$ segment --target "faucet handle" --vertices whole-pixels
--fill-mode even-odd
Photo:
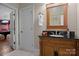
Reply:
[[[54,35],[54,32],[52,32],[52,35]]]

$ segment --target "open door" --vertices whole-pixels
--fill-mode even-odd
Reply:
[[[17,48],[16,47],[15,36],[15,12],[13,10],[10,14],[10,31],[11,39],[11,43],[10,44],[13,49]]]

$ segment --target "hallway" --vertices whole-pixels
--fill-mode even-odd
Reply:
[[[4,55],[12,51],[14,50],[11,48],[8,40],[0,40],[0,56]]]

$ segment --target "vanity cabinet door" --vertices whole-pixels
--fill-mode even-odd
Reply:
[[[79,48],[79,41],[77,41],[77,48]]]
[[[54,49],[51,47],[47,46],[43,46],[43,56],[54,56]]]
[[[79,48],[77,48],[77,53],[76,51],[78,57],[79,55]]]
[[[79,41],[77,41],[77,53],[76,51],[78,57],[79,55]]]
[[[58,53],[60,57],[61,56],[75,56],[76,54],[76,49],[72,48],[60,48]]]

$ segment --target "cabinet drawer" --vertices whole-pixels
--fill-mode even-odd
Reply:
[[[43,45],[55,47],[65,47],[74,48],[76,44],[74,41],[61,40],[43,40],[42,44],[43,42]]]
[[[60,51],[57,53],[61,56],[75,56],[76,54],[76,49],[68,48],[61,48],[57,51]]]

